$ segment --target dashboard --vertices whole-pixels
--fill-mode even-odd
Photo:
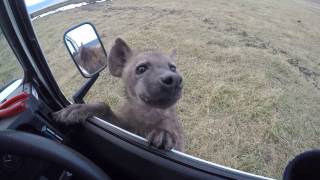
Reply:
[[[49,138],[50,139],[63,144],[67,142],[64,136],[54,127],[50,123],[50,112],[53,111],[40,100],[37,93],[31,84],[22,84],[22,80],[16,80],[4,89],[0,94],[0,102],[3,103],[22,92],[29,94],[28,98],[25,101],[26,110],[10,117],[2,118],[0,116],[0,131],[9,130],[17,130],[27,132]],[[36,158],[19,156],[14,154],[5,153],[0,155],[0,179],[21,179],[22,176],[25,179],[59,179],[65,171],[55,165]],[[1,144],[1,146],[6,146],[6,144]]]

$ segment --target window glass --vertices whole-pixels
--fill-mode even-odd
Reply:
[[[9,45],[6,39],[2,33],[1,28],[0,31],[0,90],[1,90],[7,85],[17,79],[19,79],[23,77],[23,71],[15,55]]]
[[[260,175],[280,178],[287,162],[299,153],[320,146],[320,120],[320,60],[320,23],[319,5],[318,1],[300,0],[295,1],[283,0],[257,1],[251,0],[236,1],[214,0],[166,0],[158,1],[152,0],[88,1],[84,2],[75,0],[52,3],[48,0],[43,0],[38,2],[26,0],[37,36],[50,67],[60,87],[67,97],[71,96],[84,81],[70,57],[63,42],[63,34],[67,29],[84,21],[88,21],[95,25],[107,50],[117,37],[124,38],[134,49],[159,49],[164,52],[169,52],[173,48],[177,48],[178,58],[176,63],[184,78],[184,93],[177,106],[179,118],[183,124],[185,140],[185,149],[186,153],[223,165]],[[114,109],[125,100],[123,85],[119,79],[111,77],[108,71],[104,70],[86,98],[87,102],[105,101]]]

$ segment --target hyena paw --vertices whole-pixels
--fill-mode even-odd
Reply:
[[[81,104],[72,104],[67,107],[62,109],[62,110],[55,112],[51,114],[53,119],[53,120],[66,124],[75,124],[83,122],[89,117],[90,117],[88,111],[87,113],[87,109]]]
[[[150,144],[151,145],[156,147],[160,149],[169,150],[175,147],[177,139],[177,137],[175,134],[164,129],[154,129],[156,130],[152,130],[146,137]]]

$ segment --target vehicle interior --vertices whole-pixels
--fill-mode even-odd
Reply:
[[[33,27],[23,0],[12,1],[4,0],[0,2],[0,24],[3,35],[7,41],[22,69],[23,78],[16,79],[8,83],[1,89],[0,96],[0,179],[58,179],[62,180],[75,179],[272,179],[267,177],[257,175],[234,169],[200,159],[175,150],[168,151],[160,150],[149,145],[145,139],[115,126],[102,119],[95,117],[89,118],[84,124],[70,125],[65,125],[52,120],[51,114],[67,106],[71,103],[62,93],[47,64]],[[320,155],[318,151],[308,152],[291,163],[287,168],[284,179],[316,179],[320,175],[316,173],[320,166],[315,162],[320,162]],[[99,77],[99,72],[106,68],[106,63],[91,71],[78,64],[77,60],[72,59],[82,75],[88,79],[73,96],[74,103],[85,103],[83,99],[90,88]],[[79,47],[68,33],[82,25],[91,25],[90,23],[84,22],[66,31],[64,36],[65,44],[69,51],[71,57],[76,56]],[[99,36],[98,38],[106,57],[108,53],[104,48]],[[96,28],[92,25],[94,32],[96,32]]]

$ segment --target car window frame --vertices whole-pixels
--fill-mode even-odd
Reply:
[[[146,152],[154,154],[162,158],[185,166],[194,169],[210,174],[214,176],[218,175],[227,179],[231,178],[232,179],[245,179],[268,180],[272,180],[272,178],[254,174],[247,172],[239,170],[202,159],[179,151],[173,149],[169,151],[160,150],[156,148],[150,147],[148,141],[144,138],[121,128],[114,125],[104,120],[97,117],[93,117],[88,119],[88,123],[85,124],[85,127],[91,129],[96,129],[92,127],[95,127],[103,130],[110,135],[114,135],[115,137],[119,139],[119,144],[121,140],[122,141],[133,145],[137,148],[142,149]],[[128,151],[136,152],[136,150],[129,149],[128,147]]]
[[[63,95],[56,82],[49,68],[36,37],[30,18],[28,14],[24,0],[11,1],[9,0],[5,0],[0,2],[0,19],[1,27],[6,38],[11,48],[16,55],[25,73],[24,79],[23,83],[32,83],[37,91],[42,92],[41,96],[42,96],[44,102],[50,107],[55,110],[60,109],[70,103]]]

